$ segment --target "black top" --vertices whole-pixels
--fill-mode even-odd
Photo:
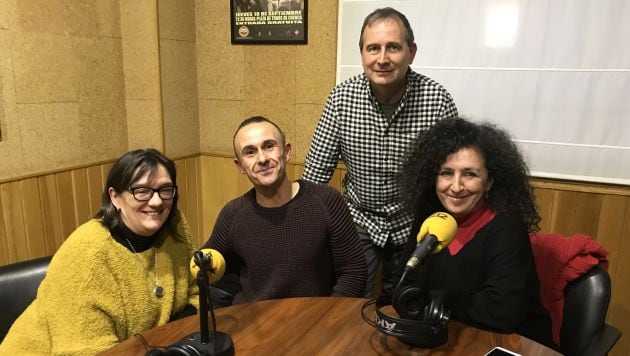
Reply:
[[[125,224],[121,224],[119,227],[110,231],[114,240],[124,246],[129,250],[136,253],[140,253],[149,249],[153,246],[159,237],[159,233],[155,233],[154,235],[150,236],[146,236],[138,235],[128,228]]]
[[[451,318],[473,325],[503,332],[517,332],[530,338],[548,345],[551,337],[549,316],[541,303],[539,293],[539,283],[527,227],[520,219],[503,213],[498,213],[493,220],[479,230],[472,239],[456,255],[451,255],[448,248],[428,257],[425,263],[411,273],[409,281],[425,290],[443,290],[445,294],[444,304],[451,312]],[[408,260],[416,245],[416,237],[421,222],[417,222],[407,243],[404,255],[404,261]],[[398,277],[403,272],[399,270]]]

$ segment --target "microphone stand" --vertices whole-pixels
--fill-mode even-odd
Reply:
[[[199,301],[200,309],[199,313],[200,323],[200,332],[191,334],[182,339],[180,343],[191,346],[197,350],[203,355],[222,356],[229,356],[234,355],[234,346],[231,337],[227,334],[216,330],[216,322],[209,285],[209,280],[208,271],[212,265],[212,258],[211,254],[205,254],[200,251],[196,251],[194,255],[194,259],[200,271],[197,275],[196,280],[199,291]],[[212,319],[212,332],[209,331],[208,322],[208,312]]]

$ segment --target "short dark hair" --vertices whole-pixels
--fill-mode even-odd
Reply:
[[[537,211],[532,187],[529,183],[528,168],[518,148],[507,132],[490,123],[475,123],[462,118],[446,118],[439,121],[430,129],[421,133],[411,146],[400,177],[400,189],[405,206],[420,219],[424,219],[432,213],[443,209],[435,191],[436,178],[440,168],[448,156],[464,148],[474,148],[483,156],[488,173],[493,182],[486,199],[492,210],[503,212],[519,217],[531,232],[539,230],[540,217]]]
[[[260,123],[265,122],[270,124],[274,126],[280,134],[281,140],[280,144],[283,150],[286,142],[286,138],[284,133],[279,126],[269,119],[263,116],[252,116],[242,121],[239,125],[233,136],[233,146],[234,152],[236,157],[239,157],[238,152],[236,152],[235,140],[236,136],[241,129],[246,126],[255,123]]]
[[[108,189],[113,188],[117,194],[121,194],[127,190],[131,185],[148,173],[149,173],[149,181],[154,177],[160,165],[164,166],[168,172],[174,186],[176,186],[176,168],[174,162],[155,149],[137,149],[129,152],[120,157],[114,164],[110,170],[107,179],[102,196],[102,201],[101,206],[95,217],[101,219],[104,226],[106,226],[110,231],[118,229],[123,225],[122,218],[111,200]],[[173,198],[172,208],[162,228],[168,227],[174,233],[177,222],[173,220],[177,213],[178,193]]]
[[[405,31],[405,40],[408,45],[412,45],[414,42],[414,36],[413,31],[409,22],[405,15],[398,11],[390,7],[375,9],[373,12],[366,16],[363,23],[360,34],[359,47],[362,52],[364,42],[363,37],[366,26],[371,26],[375,22],[380,20],[389,19],[393,19],[397,20],[401,22]]]

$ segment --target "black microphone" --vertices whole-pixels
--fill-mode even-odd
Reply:
[[[234,355],[234,346],[231,337],[227,334],[216,330],[216,321],[213,308],[210,290],[210,282],[214,283],[220,280],[223,276],[225,272],[225,261],[220,252],[212,249],[202,249],[195,252],[190,263],[190,271],[195,278],[199,289],[199,304],[200,332],[191,334],[185,337],[178,343],[172,345],[162,350],[149,350],[146,355],[172,355],[195,356],[209,355],[216,356],[230,356]],[[209,330],[208,323],[208,313],[212,320],[212,331]]]
[[[430,252],[437,253],[447,246],[453,240],[457,233],[457,224],[454,218],[449,214],[442,212],[436,212],[428,217],[423,223],[417,236],[418,243],[416,248],[406,264],[405,271],[413,270]]]

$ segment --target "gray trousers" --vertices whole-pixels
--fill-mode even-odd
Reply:
[[[373,244],[368,232],[359,225],[355,224],[359,236],[363,247],[368,269],[368,276],[364,293],[364,298],[377,298],[381,295],[385,295],[392,296],[394,285],[399,281],[393,281],[393,272],[407,261],[402,261],[402,257],[405,245],[393,246],[389,240],[383,248],[379,247]],[[380,270],[380,287],[376,288],[377,275]]]

